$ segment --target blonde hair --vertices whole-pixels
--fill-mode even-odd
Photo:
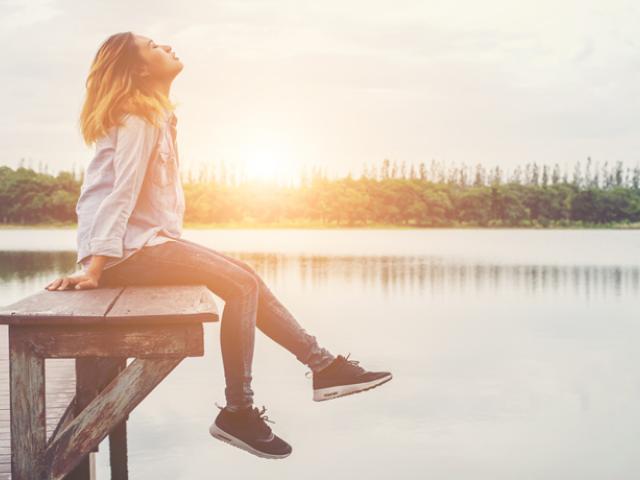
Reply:
[[[80,117],[80,130],[86,144],[91,145],[99,138],[105,135],[112,126],[120,126],[124,115],[130,113],[142,117],[152,124],[157,126],[158,118],[162,116],[165,110],[174,111],[175,106],[163,93],[147,88],[135,74],[135,67],[144,62],[138,52],[134,34],[130,32],[122,32],[110,36],[99,48],[92,63],[86,82],[86,94]]]

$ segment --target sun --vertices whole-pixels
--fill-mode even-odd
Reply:
[[[253,180],[276,181],[280,167],[278,157],[275,152],[268,150],[257,150],[245,160],[243,161],[244,169],[248,179]]]
[[[251,142],[246,144],[241,150],[240,162],[241,168],[247,180],[254,181],[259,181],[271,183],[289,182],[295,178],[294,167],[288,146],[285,142],[278,142],[272,137],[263,136],[261,139],[255,139]]]

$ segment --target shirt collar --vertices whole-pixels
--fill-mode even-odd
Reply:
[[[175,128],[177,125],[177,117],[174,112],[167,109],[165,109],[165,121],[171,125]]]
[[[170,133],[172,137],[174,143],[176,142],[177,134],[177,118],[174,112],[165,109],[165,115],[164,119],[169,128]]]

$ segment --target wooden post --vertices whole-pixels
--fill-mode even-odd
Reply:
[[[60,292],[42,291],[8,306],[0,308],[0,324],[9,325],[11,465],[12,480],[87,480],[95,478],[93,454],[107,434],[110,438],[110,455],[113,479],[127,480],[126,421],[130,412],[186,357],[204,355],[203,328],[201,323],[218,321],[217,307],[210,291],[205,285],[164,285],[108,288]],[[76,358],[76,392],[49,439],[46,435],[45,376],[45,362],[47,358]],[[126,365],[126,358],[136,358],[130,365]]]
[[[80,415],[70,422],[48,446],[43,454],[43,464],[47,466],[52,480],[61,479],[77,465],[86,454],[108,434],[111,430],[125,419],[128,413],[134,409],[158,383],[162,381],[184,357],[170,357],[163,359],[137,359],[122,372],[84,409]]]
[[[128,480],[128,464],[127,441],[127,431],[126,422],[128,419],[128,414],[126,419],[122,421],[110,432],[109,437],[110,466],[111,472],[111,480]],[[116,366],[120,372],[126,369],[126,358],[118,359]]]
[[[126,425],[126,421],[122,421],[113,429],[109,435],[109,444],[110,458],[111,478],[113,480],[128,480],[127,432]]]
[[[11,460],[12,480],[38,480],[42,477],[41,465],[33,459],[40,458],[45,448],[46,442],[45,389],[45,372],[44,359],[34,354],[29,342],[19,335],[17,330],[21,327],[9,325],[10,387],[11,448],[12,452]]]
[[[125,368],[120,365],[126,366],[126,359],[112,358],[103,358],[85,357],[87,358],[76,358],[76,395],[74,401],[74,417],[77,417],[82,411],[104,388],[112,379],[116,377],[120,370]],[[66,477],[65,475],[65,480],[95,480],[95,452],[99,451],[97,444]]]

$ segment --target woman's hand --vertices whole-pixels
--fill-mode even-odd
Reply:
[[[53,281],[44,288],[48,290],[64,290],[70,286],[77,290],[97,288],[100,276],[93,273],[80,271],[72,275],[59,278]]]

